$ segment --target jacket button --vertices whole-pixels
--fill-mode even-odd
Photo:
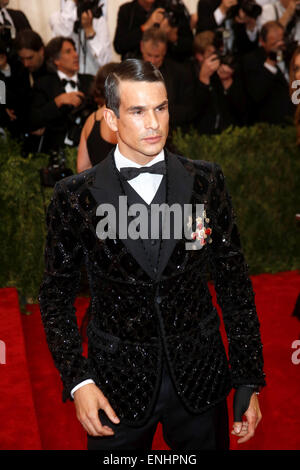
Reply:
[[[157,296],[155,300],[156,300],[156,303],[160,304],[162,302],[162,298],[159,296]]]

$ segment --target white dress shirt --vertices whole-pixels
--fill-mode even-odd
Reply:
[[[78,84],[78,74],[76,73],[71,77],[67,76],[64,72],[58,70],[57,73],[61,81],[62,80],[64,79],[69,81],[71,80]],[[65,92],[68,93],[72,92],[79,91],[78,86],[77,84],[74,88],[70,83],[67,83],[65,86]],[[73,146],[73,142],[66,136],[64,142],[66,145]]]
[[[127,181],[137,193],[144,199],[147,204],[150,204],[154,197],[158,189],[164,175],[153,174],[149,173],[142,173],[136,177]],[[164,150],[163,150],[148,163],[145,165],[141,165],[127,158],[121,154],[117,144],[114,154],[115,163],[118,170],[124,167],[136,167],[138,168],[147,166],[151,166],[156,163],[165,159]],[[74,394],[76,390],[83,386],[91,383],[95,383],[92,379],[88,379],[75,386],[71,391],[71,395],[74,399]]]
[[[53,13],[50,17],[50,26],[54,37],[57,36],[71,37],[75,42],[79,56],[80,70],[79,68],[80,73],[85,73],[93,75],[96,75],[99,68],[112,60],[112,49],[106,15],[106,4],[104,8],[104,14],[99,18],[93,18],[93,28],[96,32],[94,39],[86,39],[84,31],[82,29],[80,36],[74,32],[74,24],[77,19],[77,7],[73,0],[65,0],[60,10]],[[98,3],[103,3],[103,1]]]
[[[147,173],[143,173],[132,179],[127,181],[132,187],[144,200],[148,204],[150,204],[154,197],[162,180],[163,175]],[[120,171],[120,168],[125,167],[136,167],[138,168],[147,166],[151,166],[154,164],[164,160],[164,149],[155,157],[151,161],[145,165],[140,165],[122,155],[119,150],[118,145],[115,150],[114,156],[117,169]]]
[[[78,74],[76,73],[71,77],[66,75],[65,73],[59,70],[57,70],[57,73],[61,81],[62,80],[64,79],[69,81],[73,80],[76,84],[76,86],[75,88],[69,83],[66,84],[65,88],[65,92],[67,93],[75,91],[79,91],[78,86]]]

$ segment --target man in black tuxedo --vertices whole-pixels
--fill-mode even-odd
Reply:
[[[256,5],[254,0],[199,0],[197,10],[198,22],[197,20],[196,31],[197,33],[209,30],[216,31],[218,28],[223,29],[225,28],[230,35],[225,41],[227,50],[238,55],[242,55],[256,49],[258,45],[258,26],[255,18],[260,10],[260,6]],[[254,16],[249,12],[249,1],[259,9]]]
[[[284,28],[278,21],[271,21],[264,24],[260,33],[260,47],[255,51],[245,56],[242,61],[244,77],[246,88],[249,98],[249,109],[250,123],[259,122],[267,122],[271,124],[280,124],[291,122],[295,112],[295,107],[290,99],[289,88],[288,64],[284,62]]]
[[[162,421],[164,437],[170,447],[177,450],[222,449],[229,447],[226,398],[233,385],[236,389],[234,433],[244,442],[253,436],[261,415],[255,391],[264,384],[262,348],[252,286],[241,249],[235,218],[221,168],[215,163],[189,160],[171,153],[164,148],[168,132],[168,102],[163,77],[151,63],[133,59],[122,62],[105,83],[106,102],[105,119],[110,128],[117,133],[118,145],[102,162],[91,169],[57,183],[47,214],[48,232],[45,255],[46,268],[39,296],[42,317],[49,347],[64,384],[63,399],[74,397],[77,416],[88,433],[88,449],[150,450],[158,421]],[[87,266],[91,295],[91,318],[88,328],[88,358],[84,357],[73,305],[80,282],[80,267],[84,260]],[[219,319],[207,286],[207,271],[213,277],[229,340],[230,370],[219,330]],[[168,217],[168,208],[179,212],[190,203],[188,217]],[[157,205],[164,210],[163,218],[150,218]],[[144,218],[133,218],[133,204],[137,204]],[[197,207],[202,204],[206,210],[199,216]],[[184,235],[176,233],[178,228],[184,229]],[[241,418],[244,412],[247,419],[242,425]]]
[[[53,72],[43,76],[36,80],[33,88],[31,109],[30,114],[30,127],[33,132],[37,129],[45,128],[45,132],[43,136],[43,141],[40,150],[46,152],[53,150],[58,150],[65,145],[73,146],[77,145],[80,132],[75,130],[83,127],[84,121],[81,115],[76,116],[75,114],[89,94],[93,80],[93,76],[85,74],[78,74],[79,66],[78,56],[74,42],[71,38],[56,37],[49,42],[46,48],[46,55],[49,66]],[[86,116],[97,108],[95,102],[89,102],[89,111]],[[71,130],[76,131],[76,138],[71,134]],[[79,121],[74,122],[78,117]]]
[[[120,6],[118,16],[114,42],[114,47],[117,53],[122,55],[122,60],[129,57],[136,57],[138,52],[143,33],[148,29],[156,26],[166,33],[168,37],[168,55],[174,60],[182,62],[192,54],[193,33],[190,27],[190,19],[189,14],[182,0],[172,0],[177,12],[175,21],[165,14],[169,12],[166,8],[169,2],[165,0],[133,0]]]
[[[19,10],[17,10],[6,8],[9,4],[9,0],[0,0],[0,23],[9,25],[9,24],[13,26],[16,32],[18,32],[27,29],[31,29],[31,26],[27,18],[23,12]]]
[[[167,56],[168,41],[167,36],[164,32],[157,28],[153,27],[145,31],[140,42],[140,48],[142,57],[144,61],[148,61],[158,68],[164,79],[167,91],[168,98],[171,130],[179,126],[184,128],[190,125],[196,115],[195,102],[195,90],[193,82],[193,78],[188,67],[173,60]]]

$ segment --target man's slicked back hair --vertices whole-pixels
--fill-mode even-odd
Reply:
[[[119,86],[120,81],[153,82],[161,82],[165,85],[163,77],[159,70],[151,63],[136,59],[127,59],[120,63],[113,72],[108,75],[105,82],[105,99],[106,107],[112,110],[118,118],[119,116],[120,99]]]

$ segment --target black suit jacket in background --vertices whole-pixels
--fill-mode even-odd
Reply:
[[[222,171],[218,165],[210,162],[188,160],[166,151],[166,201],[170,208],[176,202],[181,208],[185,204],[203,204],[206,211],[206,227],[212,228],[212,241],[199,250],[186,250],[184,237],[178,240],[173,237],[161,240],[157,271],[154,271],[141,239],[98,239],[95,229],[101,218],[95,214],[100,203],[107,203],[115,207],[117,220],[119,216],[119,196],[124,195],[112,151],[106,159],[91,169],[57,183],[47,216],[48,232],[45,253],[45,271],[39,297],[42,318],[49,347],[64,384],[63,400],[69,399],[72,388],[85,379],[93,378],[123,422],[138,425],[143,424],[151,413],[159,390],[163,361],[167,360],[174,386],[185,407],[193,413],[201,413],[223,400],[233,386],[244,384],[264,385],[262,348],[252,286],[242,252],[234,214]],[[88,358],[82,357],[82,347],[75,314],[74,303],[80,283],[81,264],[85,263],[90,284],[91,302],[91,320],[88,326]],[[219,330],[220,321],[207,285],[207,271],[212,273],[229,340],[229,366]]]
[[[120,6],[119,10],[115,35],[113,44],[116,52],[122,56],[122,60],[128,57],[128,53],[132,57],[139,54],[140,47],[140,43],[143,33],[139,27],[146,22],[150,13],[143,9],[137,0],[133,0]],[[181,18],[178,30],[179,34],[179,38],[176,44],[168,43],[168,55],[174,60],[182,61],[189,57],[192,53],[193,35],[189,23],[189,18],[184,15]],[[164,8],[164,0],[156,0],[154,5],[153,10],[159,7]]]
[[[46,128],[42,150],[43,151],[55,150],[64,145],[65,136],[69,126],[68,116],[74,107],[63,105],[60,109],[56,106],[54,98],[60,94],[65,93],[65,89],[56,73],[49,73],[36,81],[32,91],[32,97],[30,115],[30,125],[31,131],[45,127]],[[94,77],[87,74],[78,74],[79,85],[78,88],[87,96],[90,92]]]
[[[27,29],[32,29],[30,24],[27,18],[23,12],[19,10],[9,9],[7,9],[8,12],[12,19],[17,32]]]
[[[221,26],[216,23],[214,16],[214,11],[221,5],[221,0],[199,0],[197,8],[198,17],[198,21],[196,27],[196,31],[197,33],[208,30],[214,30]]]
[[[275,75],[267,69],[264,65],[266,58],[265,50],[260,46],[258,49],[243,57],[242,64],[243,74],[249,101],[249,106],[250,124],[257,122],[267,122],[273,124],[280,124],[292,121],[295,111],[295,107],[291,100],[289,92],[289,85],[282,72],[279,69]]]

